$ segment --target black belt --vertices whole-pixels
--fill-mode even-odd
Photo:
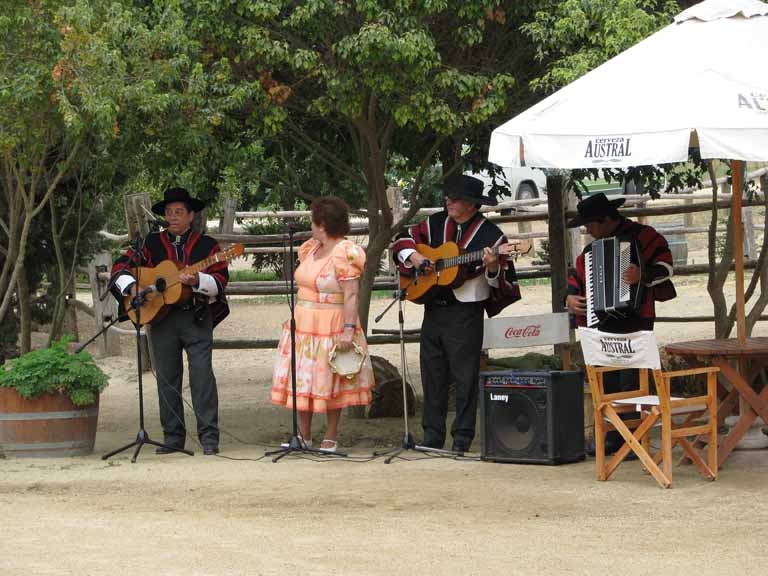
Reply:
[[[432,306],[439,307],[445,307],[457,305],[462,306],[471,306],[482,305],[483,301],[464,302],[457,300],[459,299],[433,299],[429,301],[426,305],[427,308]]]

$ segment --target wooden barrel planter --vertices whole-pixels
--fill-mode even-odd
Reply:
[[[93,452],[97,426],[99,402],[86,406],[75,406],[66,395],[46,394],[34,399],[22,399],[13,389],[0,388],[0,451],[6,456],[29,457],[57,457],[85,455]]]

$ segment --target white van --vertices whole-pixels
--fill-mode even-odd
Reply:
[[[503,178],[499,174],[496,178],[497,185],[506,186],[512,194],[499,197],[500,202],[507,200],[517,200],[539,198],[546,198],[546,176],[542,170],[526,167],[517,167],[513,168],[502,168]],[[484,181],[487,187],[492,186],[492,179],[485,171],[474,174],[470,172],[466,172],[467,175],[476,177]]]

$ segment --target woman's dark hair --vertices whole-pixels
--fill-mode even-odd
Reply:
[[[350,231],[349,218],[349,206],[341,199],[334,196],[317,197],[312,203],[310,208],[313,222],[317,225],[323,227],[327,235],[331,237],[341,237],[346,235]]]

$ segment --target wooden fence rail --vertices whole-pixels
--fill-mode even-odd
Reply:
[[[627,205],[619,211],[625,216],[639,218],[679,214],[686,215],[685,226],[664,231],[668,234],[695,234],[708,232],[709,227],[693,226],[690,215],[712,210],[711,192],[701,192],[693,194],[662,195],[663,200],[682,200],[686,204],[647,206],[648,196],[627,196]],[[247,246],[246,253],[252,254],[287,251],[287,234],[255,235],[236,233],[234,229],[235,218],[285,217],[306,216],[306,212],[236,212],[234,202],[225,198],[224,213],[220,220],[219,233],[211,235],[221,243],[241,243]],[[486,216],[495,223],[524,223],[549,221],[548,211],[537,207],[547,199],[534,199],[506,202],[483,211],[493,212]],[[111,297],[101,302],[98,297],[103,291],[108,280],[109,254],[100,256],[98,268],[93,262],[89,269],[94,307],[77,304],[78,309],[94,316],[99,324],[117,313]],[[250,282],[230,282],[227,292],[234,296],[249,296],[288,295],[289,288],[285,281],[254,281]],[[277,339],[239,339],[214,339],[214,347],[221,349],[255,349],[276,348]],[[522,280],[552,278],[553,271],[547,266],[518,267],[518,277]],[[368,341],[371,345],[399,343],[398,335],[391,332],[373,330]],[[708,264],[675,266],[675,277],[709,273]],[[713,322],[715,318],[708,316],[690,316],[686,317],[658,317],[657,322]],[[380,276],[375,279],[373,289],[378,290],[396,290],[398,285],[393,276]],[[354,218],[350,236],[366,236],[369,231],[364,219]],[[528,230],[509,234],[511,238],[532,239],[549,237],[549,233]],[[747,175],[750,180],[760,178],[764,196],[768,179],[768,167]],[[102,350],[114,347],[117,333],[126,333],[121,329],[109,330],[111,338],[105,338],[99,343]],[[730,194],[722,193],[717,195],[717,208],[725,210],[731,207]],[[298,232],[293,235],[295,244],[300,243],[311,237],[311,232]],[[101,235],[112,240],[125,241],[129,235],[116,235],[102,231]],[[754,199],[743,203],[744,208],[765,206],[762,200]],[[417,342],[419,337],[418,330],[406,333],[406,342]],[[752,259],[745,262],[745,269],[755,269],[757,261]],[[576,214],[571,208],[564,216],[569,218]],[[499,214],[500,210],[514,210],[513,214]],[[425,209],[422,213],[431,213],[437,209]],[[579,235],[577,231],[572,242],[577,242]],[[768,316],[761,316],[759,320],[767,320]],[[89,285],[78,285],[81,289]]]

